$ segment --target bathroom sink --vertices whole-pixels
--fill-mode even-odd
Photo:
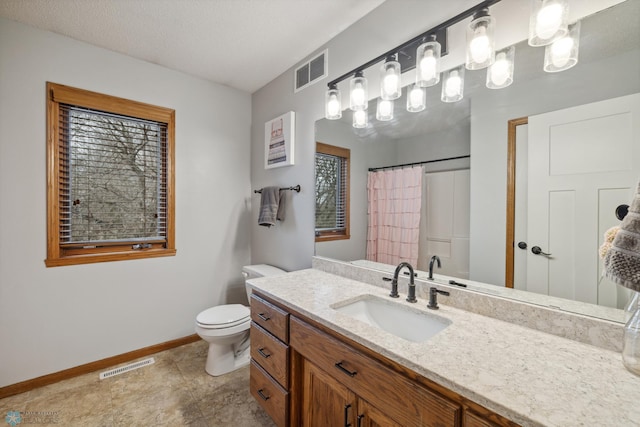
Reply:
[[[364,295],[357,299],[332,305],[332,309],[373,326],[377,327],[406,340],[414,342],[423,342],[431,338],[451,324],[449,320],[413,309],[405,305],[393,301],[370,295]]]

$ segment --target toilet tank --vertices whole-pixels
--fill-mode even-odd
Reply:
[[[273,276],[286,273],[286,271],[276,267],[270,265],[264,264],[254,265],[244,266],[242,269],[242,274],[245,279],[245,286],[247,294],[248,301],[250,301],[251,290],[246,284],[246,280],[256,278],[262,277]]]

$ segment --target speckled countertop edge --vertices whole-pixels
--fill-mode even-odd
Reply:
[[[426,309],[426,301],[421,299],[415,304],[409,304],[401,298],[391,302],[450,320],[452,324],[424,343],[410,342],[350,317],[331,308],[335,304],[364,295],[373,295],[388,299],[388,290],[317,270],[309,269],[283,275],[249,280],[250,286],[315,321],[326,326],[443,386],[524,426],[637,426],[640,419],[640,379],[623,368],[620,354],[520,326],[450,307],[441,301],[441,308],[436,314]]]

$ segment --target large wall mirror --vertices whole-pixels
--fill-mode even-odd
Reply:
[[[369,102],[369,125],[363,129],[353,129],[351,113],[347,109],[338,121],[319,120],[316,124],[316,141],[351,149],[351,239],[316,243],[316,255],[377,267],[389,271],[395,266],[366,263],[367,213],[367,176],[369,169],[425,161],[425,185],[433,201],[423,200],[417,269],[426,271],[431,253],[444,254],[442,269],[435,272],[463,279],[491,284],[487,289],[500,288],[500,295],[557,306],[566,301],[563,308],[616,321],[623,321],[621,308],[628,298],[625,291],[602,281],[601,261],[597,254],[604,230],[619,223],[611,206],[621,200],[630,202],[640,175],[640,109],[640,1],[627,1],[582,19],[579,64],[571,69],[560,73],[545,73],[542,69],[544,49],[528,47],[526,40],[516,45],[514,83],[506,89],[494,90],[485,88],[485,71],[467,71],[465,78],[465,98],[457,103],[441,103],[439,84],[427,90],[427,109],[418,113],[406,112],[406,87],[401,99],[395,100],[394,120],[381,123],[375,119],[375,99]],[[594,105],[605,111],[599,130],[590,133],[587,126],[580,129],[591,149],[576,145],[564,146],[563,158],[568,169],[557,169],[555,175],[573,175],[585,165],[593,164],[596,154],[604,161],[590,177],[598,187],[598,208],[586,208],[597,224],[595,230],[576,229],[572,211],[583,209],[585,205],[557,193],[528,194],[539,187],[520,176],[539,167],[527,166],[527,137],[532,132],[542,133],[559,128],[550,113],[573,114]],[[554,214],[559,218],[542,239],[528,235],[527,206],[542,199],[553,201],[542,216]],[[529,253],[533,246],[539,246],[544,254],[550,252],[549,245],[576,258],[571,269],[562,268],[555,282],[570,283],[566,289],[555,290],[552,285],[536,286],[541,276],[550,277],[554,270],[554,258]],[[592,236],[574,249],[560,247],[569,237],[582,234]],[[588,271],[596,289],[585,292],[578,289],[583,281],[577,270]],[[624,185],[611,181],[604,172],[612,169],[624,169]],[[616,102],[623,102],[628,111],[618,114]],[[563,123],[579,123],[584,119],[568,117]],[[566,125],[559,134],[574,128]],[[516,245],[521,242],[527,245],[524,250]],[[507,180],[512,183],[508,197]]]

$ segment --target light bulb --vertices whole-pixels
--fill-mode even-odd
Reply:
[[[507,58],[505,52],[500,52],[496,57],[496,61],[491,67],[491,80],[495,86],[502,86],[506,82],[510,75],[510,67],[511,65]]]
[[[367,114],[365,110],[358,110],[353,112],[353,127],[356,128],[362,128],[366,127],[367,123]]]
[[[364,90],[361,86],[357,86],[352,90],[351,95],[353,104],[360,105],[364,104],[365,101],[364,96]]]
[[[380,102],[379,107],[380,111],[380,115],[384,116],[388,116],[391,110],[391,106],[390,104],[391,102],[387,100],[384,100]]]
[[[457,70],[452,70],[445,84],[445,94],[449,97],[454,97],[459,95],[462,81]]]
[[[553,37],[560,28],[562,24],[562,17],[563,7],[558,3],[552,3],[546,2],[539,11],[536,17],[536,21],[535,30],[538,37],[545,40]]]
[[[410,102],[410,106],[415,109],[415,108],[419,108],[422,104],[423,96],[423,91],[422,89],[418,87],[414,87],[411,91],[409,97]]]
[[[399,80],[397,74],[394,73],[393,70],[388,70],[383,82],[385,92],[390,95],[397,92],[398,82]]]
[[[554,66],[558,68],[564,67],[569,61],[574,44],[574,40],[570,37],[564,37],[552,43],[551,50],[551,61]]]
[[[336,116],[340,111],[340,104],[336,97],[334,95],[329,101],[327,105],[327,111],[330,116]]]
[[[433,51],[430,49],[425,52],[425,56],[421,59],[420,64],[421,76],[421,80],[426,81],[430,81],[436,77],[436,59],[434,56]]]
[[[486,27],[481,25],[476,28],[474,36],[469,45],[470,54],[474,62],[481,64],[485,62],[490,58],[491,52],[491,46],[489,38],[486,33]]]

